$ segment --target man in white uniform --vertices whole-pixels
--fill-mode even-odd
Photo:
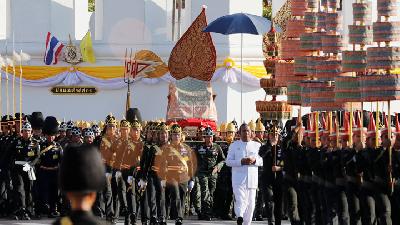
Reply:
[[[232,184],[235,201],[235,213],[238,218],[236,223],[239,225],[243,224],[246,225],[250,225],[252,220],[253,213],[255,205],[256,190],[258,186],[258,166],[263,166],[263,161],[259,154],[260,143],[251,140],[251,131],[247,124],[242,124],[239,130],[241,139],[232,143],[229,147],[228,155],[226,159],[226,164],[232,168]]]

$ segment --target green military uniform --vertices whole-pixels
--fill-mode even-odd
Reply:
[[[211,142],[209,146],[203,145],[199,146],[196,150],[197,159],[198,163],[197,176],[199,181],[201,192],[201,207],[201,211],[202,219],[206,220],[210,220],[212,216],[213,198],[216,186],[217,174],[221,169],[224,164],[225,157],[220,146],[215,143]],[[207,127],[203,132],[203,136],[211,136],[214,134],[210,127]]]
[[[231,220],[234,215],[233,209],[233,200],[232,179],[231,167],[224,164],[221,169],[218,175],[216,189],[214,195],[214,210],[219,218],[226,220]],[[236,129],[233,123],[228,123],[227,125],[223,124],[221,125],[220,132],[225,135],[225,139],[223,142],[219,142],[220,148],[221,146],[222,151],[225,156],[228,154],[229,146],[234,140],[234,136]]]

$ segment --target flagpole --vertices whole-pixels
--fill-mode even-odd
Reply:
[[[16,55],[15,50],[15,46],[14,31],[13,34],[13,55],[12,59],[13,63],[13,72],[12,89],[12,108],[13,106],[12,111],[13,113],[11,114],[15,116],[16,109],[15,98],[15,80],[16,74],[15,63],[14,59],[15,61],[14,52]]]
[[[243,122],[243,33],[241,33],[241,76],[240,74],[241,78],[241,90],[240,88],[241,94],[241,101],[240,99],[241,107],[241,122]]]
[[[22,48],[20,51],[20,68],[19,85],[19,106],[20,118],[19,116],[20,124],[20,132],[22,129],[22,111],[23,113],[22,108],[22,76],[23,72],[22,65]]]
[[[6,59],[5,57],[6,63],[6,114],[8,117],[9,113],[9,83],[8,68],[9,64],[8,66],[9,61],[7,55],[8,55],[7,48],[7,41],[6,43]]]

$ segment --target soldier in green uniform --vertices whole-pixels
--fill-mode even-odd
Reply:
[[[39,194],[39,205],[45,208],[48,214],[49,218],[53,218],[59,216],[59,213],[57,209],[58,193],[58,187],[57,180],[59,165],[63,153],[63,149],[58,143],[54,141],[56,136],[58,132],[58,122],[55,117],[49,116],[44,120],[43,132],[46,140],[40,144],[40,148],[38,170],[38,174],[37,178]]]
[[[96,217],[92,214],[91,210],[96,198],[96,192],[103,190],[105,184],[104,165],[102,161],[101,156],[96,146],[86,145],[79,146],[69,147],[66,151],[60,166],[59,181],[61,191],[67,196],[71,205],[71,213],[67,216],[58,219],[52,224],[57,225],[98,225],[103,223],[99,222]]]
[[[213,142],[214,133],[210,127],[206,127],[203,131],[204,144],[200,146],[196,149],[196,153],[197,159],[198,164],[197,175],[199,182],[201,193],[201,215],[200,219],[205,220],[211,220],[213,216],[212,210],[213,208],[213,198],[215,190],[218,173],[221,169],[224,164],[225,157],[220,146]]]
[[[174,205],[173,209],[176,209],[177,218],[175,222],[176,225],[181,225],[183,220],[184,208],[187,192],[190,192],[194,186],[193,177],[196,165],[196,158],[190,147],[181,142],[182,128],[177,124],[171,125],[171,143],[163,148],[161,157],[160,176],[161,177],[163,186],[167,183],[171,196],[171,204]]]
[[[40,147],[38,142],[32,138],[32,128],[30,122],[25,122],[22,126],[22,137],[18,137],[17,141],[14,142],[11,148],[14,154],[13,159],[15,163],[12,170],[12,176],[13,184],[16,195],[16,208],[15,217],[22,220],[27,219],[28,221],[33,213],[33,203],[31,194],[33,182],[36,178],[34,169],[33,164],[35,160],[38,156]]]

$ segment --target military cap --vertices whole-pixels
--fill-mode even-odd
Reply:
[[[71,129],[75,126],[73,121],[68,121],[67,124],[67,130],[73,130]]]
[[[57,134],[59,130],[59,126],[58,122],[56,118],[52,116],[48,116],[44,121],[43,128],[43,134],[51,135],[55,135]]]
[[[85,130],[84,128],[83,135],[85,137],[94,137],[95,135],[92,129],[90,128],[86,128]]]
[[[44,118],[42,112],[33,112],[29,118],[29,122],[31,123],[33,129],[42,129],[44,125]]]
[[[169,132],[170,131],[169,127],[165,122],[161,122],[159,125],[157,130],[160,131],[165,131]]]
[[[25,114],[23,113],[15,113],[14,117],[15,115],[14,119],[15,121],[19,121],[20,119],[23,120],[25,119]]]
[[[27,121],[26,121],[24,122],[23,122],[21,130],[23,131],[24,130],[32,130],[32,128],[31,124]]]
[[[101,131],[100,127],[98,125],[94,124],[93,124],[91,128],[93,132],[98,133],[102,132]]]
[[[130,128],[131,126],[130,122],[127,120],[124,119],[120,121],[120,128]]]
[[[203,130],[202,135],[203,136],[214,136],[214,133],[211,127],[207,127]]]
[[[221,123],[221,124],[219,128],[220,132],[222,133],[226,132],[226,124],[225,123]]]
[[[59,175],[59,184],[61,191],[66,192],[87,193],[100,191],[103,189],[106,180],[104,172],[105,170],[102,160],[101,156],[97,148],[93,146],[83,145],[81,146],[74,146],[68,147],[64,153],[60,166]]]
[[[176,134],[178,134],[182,133],[182,129],[180,125],[178,124],[173,124],[171,127],[171,133]]]
[[[14,122],[14,117],[12,115],[8,115],[8,124],[10,125],[14,125],[15,121]]]
[[[131,124],[132,129],[133,128],[136,128],[140,130],[141,130],[142,126],[141,128],[141,124],[138,120],[134,120]]]
[[[255,131],[256,127],[256,123],[252,120],[248,123],[248,125],[251,131]]]
[[[71,134],[77,136],[81,136],[82,133],[80,128],[78,127],[74,127],[73,129],[72,127]]]
[[[110,114],[110,115],[107,116],[105,122],[106,125],[109,126],[117,126],[117,121],[115,117]]]
[[[265,127],[262,122],[261,119],[259,119],[256,124],[255,131],[258,132],[265,132]]]
[[[236,128],[234,124],[232,123],[228,123],[228,125],[226,127],[226,132],[236,132]]]
[[[67,123],[63,122],[62,122],[59,127],[59,130],[62,131],[67,131],[68,128]]]

